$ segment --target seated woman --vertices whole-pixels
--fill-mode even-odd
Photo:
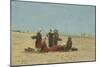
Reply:
[[[72,41],[71,37],[68,37],[68,40],[66,44],[65,42],[62,46],[61,44],[60,47],[59,51],[68,51],[72,49]]]
[[[72,48],[72,38],[70,37],[68,37],[68,40],[66,44],[66,49],[69,50]]]

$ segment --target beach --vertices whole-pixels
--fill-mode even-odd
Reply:
[[[96,50],[95,43],[95,37],[83,37],[73,36],[72,39],[72,47],[74,47],[78,49],[77,51],[62,52],[56,51],[58,52],[51,52],[43,53],[29,52],[29,53],[24,51],[24,49],[30,47],[34,49],[35,49],[35,40],[33,40],[32,41],[31,36],[33,36],[37,34],[33,32],[12,32],[12,36],[10,37],[12,37],[11,48],[12,52],[11,50],[11,62],[12,62],[11,64],[12,66],[17,65],[23,65],[38,64],[46,64],[59,63],[63,63],[74,62],[89,61],[93,61],[97,60],[95,58],[95,48]],[[68,36],[60,35],[59,36],[62,40],[63,41],[59,41],[58,45],[63,45],[67,42]],[[47,43],[48,45],[48,40]]]

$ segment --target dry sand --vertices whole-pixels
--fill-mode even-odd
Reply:
[[[70,62],[85,61],[94,61],[95,59],[95,37],[91,38],[79,37],[72,37],[73,47],[79,48],[78,49],[78,51],[62,52],[53,52],[43,53],[39,53],[31,52],[33,53],[28,53],[24,51],[24,48],[30,47],[32,48],[36,48],[34,47],[35,45],[35,40],[33,40],[32,41],[31,36],[35,35],[35,33],[24,33],[16,32],[12,32],[12,49],[11,47],[12,51],[12,53],[11,57],[12,55],[12,59],[11,62],[12,60],[12,65],[22,65],[37,64],[42,64],[55,63],[66,62]],[[68,37],[66,36],[60,36],[63,40],[60,42],[58,43],[61,44],[66,43]]]

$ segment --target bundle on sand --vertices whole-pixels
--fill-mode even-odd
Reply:
[[[36,39],[36,36],[31,36],[32,39]]]
[[[26,53],[27,52],[32,52],[36,51],[32,48],[29,47],[24,49]]]

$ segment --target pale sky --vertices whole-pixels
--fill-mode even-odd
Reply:
[[[51,4],[43,3],[27,2],[23,2],[13,1],[12,4],[12,16],[11,14],[12,20],[12,24],[13,30],[30,31],[34,32],[35,31],[40,27],[41,27],[43,31],[47,32],[51,27],[58,29],[60,33],[61,32],[73,34],[86,33],[95,34],[95,6],[89,6],[75,5],[71,5],[65,4],[67,5],[59,4]]]

